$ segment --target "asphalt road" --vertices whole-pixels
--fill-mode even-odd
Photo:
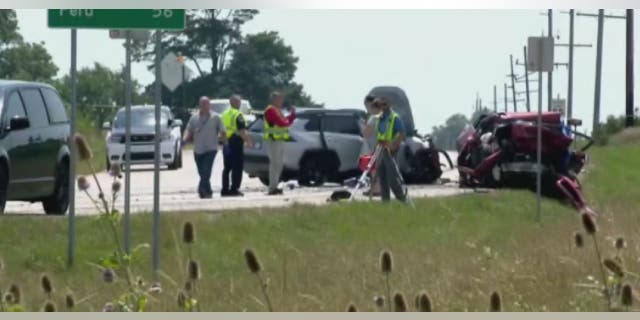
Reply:
[[[183,168],[176,171],[162,170],[160,176],[160,207],[163,212],[198,211],[217,211],[247,208],[284,207],[298,203],[319,205],[327,203],[327,199],[334,190],[342,188],[336,185],[317,188],[300,188],[296,186],[290,189],[285,186],[285,194],[281,196],[266,196],[266,189],[257,178],[250,178],[245,174],[241,190],[245,193],[245,197],[222,198],[218,195],[221,187],[222,157],[217,155],[214,164],[214,168],[211,182],[215,193],[213,199],[199,199],[196,190],[198,179],[197,171],[191,150],[184,150]],[[131,213],[150,212],[153,207],[153,166],[139,166],[132,169],[131,176]],[[454,195],[469,191],[459,189],[456,182],[432,185],[411,185],[409,193],[412,197],[430,197]],[[41,203],[9,202],[6,208],[6,214],[43,214]],[[98,213],[95,206],[85,193],[77,191],[76,198],[76,214],[81,215],[90,215]],[[107,172],[101,172],[96,176],[104,189],[110,190],[112,179]],[[457,170],[446,170],[442,178],[457,181]],[[91,183],[90,194],[95,198],[98,193],[97,188],[93,179],[88,179]],[[116,208],[122,211],[125,204],[121,195],[116,201]],[[451,157],[455,160],[455,153],[450,153]],[[363,201],[369,198],[359,196]],[[110,198],[110,191],[105,192]]]

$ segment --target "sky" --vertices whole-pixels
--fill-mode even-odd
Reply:
[[[433,126],[441,124],[454,113],[462,113],[470,117],[477,94],[487,107],[493,108],[493,86],[497,85],[498,109],[504,109],[504,83],[510,82],[509,54],[523,62],[523,48],[529,36],[540,36],[547,28],[547,17],[538,10],[264,10],[244,26],[243,33],[247,34],[270,30],[277,31],[299,58],[295,78],[315,100],[329,107],[361,107],[363,99],[370,89],[379,85],[395,85],[404,89],[411,103],[416,128],[422,133],[429,133]],[[623,115],[625,108],[625,20],[607,19],[604,25],[601,122],[609,115]],[[574,116],[583,120],[585,129],[590,129],[593,115],[595,76],[596,18],[576,17],[575,30],[576,43],[593,44],[593,48],[576,48],[574,59]],[[70,31],[47,28],[46,10],[17,10],[20,31],[26,41],[43,42],[59,69],[59,76],[68,73],[70,62]],[[106,30],[78,30],[78,67],[82,68],[98,62],[112,68],[118,68],[125,63],[123,41],[110,39]],[[552,34],[560,36],[559,43],[569,43],[569,16],[554,9]],[[553,74],[553,97],[567,98],[567,67],[560,67]],[[132,65],[132,77],[145,85],[154,81],[154,76],[142,62]],[[556,48],[555,62],[568,62],[568,48]],[[537,93],[531,93],[531,109],[537,111]],[[546,109],[547,83],[544,74],[543,108]],[[635,72],[639,70],[638,50],[634,50]],[[524,67],[515,65],[515,74],[524,74]],[[624,14],[622,10],[607,10],[608,14]],[[525,91],[524,83],[519,83],[516,91]],[[521,112],[525,107],[524,102],[517,102]],[[531,83],[532,90],[537,89],[537,83]],[[514,110],[511,101],[508,110]]]

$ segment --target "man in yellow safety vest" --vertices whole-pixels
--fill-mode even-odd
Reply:
[[[289,128],[295,119],[295,108],[291,106],[291,112],[287,117],[283,116],[282,111],[284,102],[284,98],[282,94],[278,92],[273,92],[270,96],[270,100],[271,104],[264,110],[264,130],[263,137],[269,160],[269,186],[268,195],[278,195],[283,193],[282,189],[278,188],[284,164],[284,142],[290,139]]]
[[[382,201],[386,202],[390,200],[390,191],[393,191],[395,198],[404,202],[408,200],[404,182],[394,159],[401,144],[404,140],[406,136],[403,122],[399,116],[391,110],[390,103],[384,98],[375,98],[374,105],[380,108],[381,112],[379,116],[375,127],[378,147],[382,148],[377,165],[377,173],[380,184]]]
[[[244,145],[252,145],[251,139],[247,133],[247,125],[241,111],[239,111],[242,101],[240,95],[232,95],[229,100],[230,105],[228,109],[222,113],[221,119],[225,129],[228,142],[223,151],[224,167],[223,171],[221,196],[243,196],[243,193],[239,190],[242,181],[244,157]],[[231,180],[231,185],[228,181]]]

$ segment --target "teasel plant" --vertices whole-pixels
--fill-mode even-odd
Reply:
[[[177,299],[177,306],[183,311],[200,311],[200,305],[195,297],[198,280],[201,278],[201,266],[193,257],[193,248],[196,238],[195,225],[190,222],[184,222],[182,230],[182,241],[187,250],[187,257],[186,278],[184,288],[178,290]]]
[[[496,291],[493,291],[490,297],[489,311],[492,312],[502,312],[503,310],[503,306],[501,294]]]
[[[268,284],[266,280],[263,275],[262,265],[259,260],[253,249],[249,248],[244,250],[244,256],[246,264],[250,272],[254,274],[258,279],[263,296],[267,305],[268,311],[273,312],[274,310],[267,290]]]
[[[20,287],[15,283],[10,285],[6,292],[0,291],[0,298],[3,300],[0,300],[0,312],[22,312],[26,310],[23,304],[22,297],[22,293]]]
[[[105,191],[98,178],[95,168],[92,163],[93,153],[90,146],[85,137],[80,134],[74,134],[73,141],[77,150],[77,155],[79,162],[84,163],[88,166],[92,179],[96,186],[98,193],[97,198],[91,195],[90,190],[91,184],[85,175],[77,178],[78,189],[87,195],[98,211],[100,218],[105,221],[111,232],[115,250],[110,256],[101,258],[97,264],[91,264],[101,269],[103,282],[109,284],[116,282],[118,278],[122,278],[126,283],[126,292],[118,297],[111,303],[114,311],[144,311],[147,306],[151,289],[147,290],[140,285],[132,271],[131,264],[141,249],[148,248],[149,244],[140,244],[127,253],[120,240],[119,229],[121,225],[121,213],[114,207],[121,189],[121,167],[117,164],[108,169],[112,178],[111,187],[111,196],[108,200]]]
[[[605,298],[606,302],[607,309],[611,311],[612,307],[611,290],[609,289],[608,280],[603,263],[602,255],[599,247],[597,238],[598,228],[593,216],[587,213],[582,213],[581,218],[582,223],[585,233],[592,238],[597,258],[599,271],[601,276],[603,288],[602,292]]]
[[[387,250],[383,250],[380,255],[380,268],[385,278],[385,285],[387,297],[391,298],[390,275],[393,270],[393,258],[391,252]],[[392,306],[391,302],[387,303],[389,313],[392,311]],[[395,296],[394,299],[395,301]]]
[[[430,297],[427,292],[423,290],[419,293],[417,295],[415,299],[415,305],[416,311],[421,312],[432,312],[432,301]]]

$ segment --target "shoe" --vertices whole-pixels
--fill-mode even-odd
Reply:
[[[232,193],[229,191],[221,191],[220,195],[222,196],[220,197],[227,197],[232,196]]]
[[[239,191],[230,191],[227,195],[227,196],[238,197],[243,197],[244,195],[245,194]]]
[[[364,194],[362,195],[367,196],[372,196],[376,197],[381,196],[381,193],[379,192],[373,192],[372,194],[371,190],[368,190],[362,193]]]
[[[283,190],[281,189],[276,189],[274,190],[270,190],[267,195],[281,195],[283,194]]]
[[[210,199],[214,196],[213,195],[212,193],[209,193],[205,194],[200,194],[200,198],[203,199]]]

